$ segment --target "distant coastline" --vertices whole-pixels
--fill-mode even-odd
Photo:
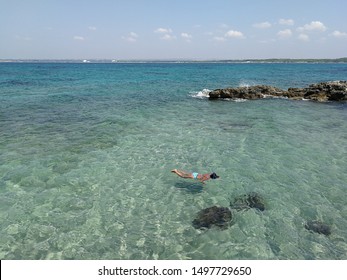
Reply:
[[[111,63],[109,64],[116,63],[347,63],[347,56],[342,58],[330,59],[272,59],[240,59],[230,60],[226,59],[222,60],[206,60],[182,59],[155,60],[147,59],[141,60],[133,59],[135,60],[111,59],[0,59],[0,63]]]

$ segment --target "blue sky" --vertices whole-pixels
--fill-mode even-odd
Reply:
[[[119,0],[0,0],[0,59],[236,59],[291,58],[335,58],[347,56],[347,0],[290,0],[286,1],[274,0]]]

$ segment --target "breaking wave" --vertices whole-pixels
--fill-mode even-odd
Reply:
[[[199,99],[209,98],[209,93],[213,90],[206,89],[202,89],[204,90],[198,91],[190,92],[191,96],[195,98],[201,98]]]

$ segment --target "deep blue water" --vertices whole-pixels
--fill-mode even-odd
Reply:
[[[320,103],[279,99],[268,99],[242,102],[226,101],[210,101],[206,98],[207,90],[224,87],[266,84],[286,89],[290,87],[303,87],[322,81],[347,80],[347,64],[273,64],[167,63],[90,64],[46,63],[1,63],[0,71],[0,259],[347,259],[347,200],[345,195],[347,178],[347,103]],[[233,223],[226,231],[215,228],[200,230],[193,228],[192,222],[200,210],[214,205],[227,207],[234,198],[252,192],[258,192],[266,201],[266,210],[233,211]],[[209,181],[203,186],[195,181],[179,178],[169,171],[175,168],[204,173],[215,171],[222,178]],[[308,220],[319,220],[329,225],[332,233],[328,236],[308,231],[304,226]]]

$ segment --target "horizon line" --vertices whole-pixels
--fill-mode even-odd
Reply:
[[[90,63],[116,63],[133,62],[137,63],[142,62],[188,62],[250,62],[263,62],[261,61],[269,62],[294,61],[292,62],[319,61],[332,61],[347,62],[347,57],[341,57],[337,58],[265,58],[231,59],[181,59],[177,58],[159,59],[121,59],[99,58],[95,58],[83,59],[79,58],[69,59],[44,59],[40,58],[36,59],[27,58],[19,59],[4,59],[0,58],[0,63],[21,62],[67,62]]]

